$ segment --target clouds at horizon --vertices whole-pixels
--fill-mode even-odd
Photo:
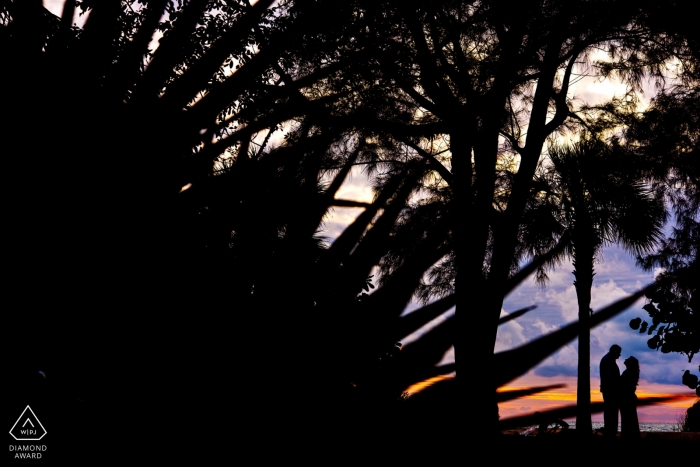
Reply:
[[[549,280],[545,287],[538,286],[532,278],[513,291],[505,300],[502,315],[534,304],[538,308],[499,327],[495,350],[499,352],[520,346],[577,319],[578,309],[574,285],[573,266],[570,261],[566,261],[549,274]],[[642,299],[614,318],[593,329],[591,333],[591,361],[590,370],[592,397],[595,401],[598,393],[599,361],[614,342],[623,348],[623,357],[617,363],[624,370],[623,358],[633,355],[639,359],[641,367],[641,382],[639,391],[653,392],[654,388],[672,389],[679,394],[692,392],[680,383],[682,372],[686,369],[697,372],[697,358],[689,365],[686,355],[666,354],[648,348],[646,343],[650,336],[640,334],[629,327],[629,321],[636,317],[647,318],[647,313],[641,308],[646,300]],[[595,264],[595,274],[592,293],[592,309],[597,310],[640,289],[654,280],[654,271],[644,271],[637,267],[634,258],[622,248],[613,245],[605,248]],[[574,340],[542,362],[519,381],[521,385],[534,377],[546,384],[555,384],[576,379],[578,343]],[[326,218],[326,235],[333,239],[360,213],[362,209],[335,208],[333,214]],[[372,194],[363,175],[357,172],[342,188],[338,198],[371,200]],[[401,341],[407,345],[447,318],[451,311]],[[663,407],[659,408],[645,408],[645,413],[654,415],[659,420],[675,417]],[[450,349],[439,364],[454,362],[454,349]],[[405,313],[418,308],[417,304],[411,303]],[[546,410],[546,401],[539,404],[537,410]],[[521,407],[532,406],[528,400],[522,400]],[[552,400],[550,409],[560,403]]]
[[[592,400],[599,400],[599,362],[613,343],[622,346],[622,356],[617,362],[620,370],[624,371],[624,359],[632,355],[640,361],[641,377],[637,393],[666,393],[687,394],[692,398],[685,402],[677,402],[639,409],[640,420],[672,422],[676,421],[679,413],[692,404],[694,392],[681,384],[682,372],[687,369],[696,374],[699,362],[696,357],[689,364],[687,356],[674,353],[664,354],[647,346],[647,341],[651,336],[632,330],[629,326],[629,321],[637,316],[648,320],[648,314],[641,308],[647,302],[643,298],[614,318],[594,328],[591,333],[591,350],[590,371]],[[573,280],[573,267],[569,261],[550,274],[550,280],[544,289],[530,279],[508,297],[503,305],[506,310],[513,310],[535,304],[538,308],[515,320],[519,326],[519,333],[528,340],[541,336],[577,319],[578,308]],[[544,396],[536,402],[525,399],[506,404],[508,416],[563,406],[575,401],[578,342],[574,340],[539,364],[526,375],[512,383],[510,387],[544,385],[566,383],[569,387],[569,395],[562,396],[555,394]],[[654,271],[649,272],[638,269],[633,258],[618,247],[612,246],[603,250],[601,260],[595,266],[596,273],[592,293],[592,308],[596,310],[626,296],[653,281]],[[499,336],[501,348],[513,341],[513,337],[506,332]]]

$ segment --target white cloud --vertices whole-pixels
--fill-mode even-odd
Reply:
[[[628,296],[630,294],[616,284],[613,280],[610,280],[605,283],[597,285],[594,284],[591,294],[591,307],[594,310],[598,310],[607,306],[618,300]]]
[[[534,370],[535,374],[543,376],[552,376],[565,375],[572,376],[577,374],[578,358],[578,353],[573,344],[565,346],[558,351],[547,358],[539,365]]]
[[[632,273],[635,268],[633,264],[631,264],[631,259],[625,258],[621,258],[619,253],[615,252],[610,252],[606,255],[602,253],[596,260],[594,267],[597,276],[601,276],[616,275],[620,276]]]
[[[547,303],[559,307],[562,316],[567,322],[576,320],[578,316],[578,308],[576,292],[574,286],[570,285],[560,292],[553,288],[546,290],[545,295]]]
[[[328,237],[330,241],[334,241],[364,210],[361,208],[334,207],[327,213],[323,220],[323,225],[321,235]]]
[[[344,181],[337,193],[335,198],[366,202],[372,202],[374,194],[367,176],[360,167],[354,167],[350,172]]]
[[[592,65],[598,61],[605,62],[610,61],[609,55],[605,51],[599,50],[592,52],[588,58],[588,64],[576,67],[573,81],[570,87],[570,96],[576,100],[578,104],[597,105],[607,102],[614,96],[618,97],[623,97],[627,90],[627,86],[617,78],[603,78],[598,76],[599,70]],[[655,85],[650,81],[642,83],[642,92],[636,92],[637,96],[640,100],[638,110],[642,110],[647,107],[651,99],[656,93]]]
[[[540,319],[536,319],[532,325],[535,328],[539,330],[542,335],[545,335],[557,330],[558,326],[552,324],[548,324],[544,322]]]
[[[519,346],[525,343],[527,340],[524,334],[524,328],[514,320],[512,320],[498,327],[497,338],[496,340],[495,351],[499,352],[511,349]],[[508,316],[508,313],[501,309],[501,317]]]
[[[553,305],[559,308],[562,316],[567,322],[578,320],[578,307],[577,294],[574,285],[570,285],[563,290],[558,290],[554,288],[549,288],[545,291],[544,296],[548,304]],[[630,295],[611,279],[603,283],[594,283],[591,292],[591,308],[596,311],[605,307],[620,299]]]

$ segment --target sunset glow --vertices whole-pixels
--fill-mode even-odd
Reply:
[[[404,391],[410,393],[408,394],[414,395],[431,386],[441,381],[446,380],[453,379],[455,375],[440,375],[442,376],[433,377],[412,385]]]
[[[692,405],[697,398],[694,393],[679,385],[650,383],[642,379],[636,393],[639,400],[654,397],[672,397],[673,399],[662,403],[638,408],[639,417],[641,422],[652,423],[674,423],[684,414],[686,409]],[[572,377],[562,378],[567,385],[566,387],[526,396],[499,404],[499,411],[501,418],[508,418],[530,414],[572,405],[576,403],[576,378]],[[533,384],[514,384],[500,388],[499,393],[525,389],[551,383],[556,378],[543,378],[529,375],[516,381],[517,382],[530,380]],[[599,380],[591,380],[591,402],[602,402],[602,395],[598,389]],[[592,416],[592,421],[602,421],[603,413],[597,413]]]

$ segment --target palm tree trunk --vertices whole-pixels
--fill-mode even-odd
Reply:
[[[578,341],[578,363],[576,428],[578,433],[583,436],[588,436],[592,433],[590,390],[590,312],[591,293],[594,273],[593,265],[595,250],[593,239],[595,235],[593,229],[588,226],[578,226],[574,239],[575,246],[573,264],[575,269],[573,273],[576,279],[574,283],[577,295],[578,309],[578,314],[580,329]]]

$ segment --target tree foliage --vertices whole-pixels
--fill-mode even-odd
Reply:
[[[480,401],[473,416],[480,425],[495,427],[495,388],[511,380],[578,335],[578,327],[568,327],[502,356],[492,352],[504,296],[554,253],[544,250],[523,270],[522,219],[537,192],[535,175],[547,140],[591,123],[590,114],[627,115],[610,108],[577,109],[568,93],[573,71],[597,48],[610,53],[606,72],[621,74],[634,89],[643,73],[658,73],[667,59],[685,59],[684,44],[644,24],[650,5],[611,10],[608,2],[521,2],[506,9],[498,2],[387,2],[247,1],[67,1],[61,20],[47,13],[37,0],[2,3],[2,89],[11,89],[4,107],[3,139],[12,142],[5,158],[8,175],[7,242],[18,254],[6,264],[14,273],[9,287],[14,297],[31,297],[36,316],[14,315],[9,330],[34,325],[37,347],[22,360],[33,366],[47,361],[91,382],[86,394],[116,416],[143,408],[145,400],[166,421],[193,420],[193,427],[228,418],[220,414],[203,414],[194,400],[217,400],[219,410],[234,416],[230,385],[222,384],[221,369],[232,369],[239,382],[236,397],[262,409],[244,420],[251,432],[291,433],[303,418],[320,431],[361,415],[375,417],[383,403],[397,400],[409,385],[435,377],[443,380],[403,403],[417,410],[447,394],[455,402],[457,379],[446,377],[457,370],[461,398]],[[375,179],[376,195],[372,204],[334,199],[351,166],[363,164]],[[363,207],[363,212],[329,248],[323,246],[316,235],[328,208],[335,205]],[[457,314],[398,352],[396,342],[456,305]],[[380,288],[357,300],[376,264],[385,268]],[[96,372],[81,358],[87,348],[113,370],[109,376]],[[182,375],[201,384],[192,396],[162,375]],[[442,298],[404,317],[404,307],[415,296]],[[593,317],[591,326],[620,312],[632,302],[628,298]],[[492,375],[493,366],[508,368],[492,380],[471,384],[469,374]],[[457,363],[435,367],[452,344],[456,347]],[[53,352],[51,334],[60,328],[67,345]],[[88,16],[83,29],[70,25],[76,7]],[[109,405],[115,384],[125,399]],[[56,303],[70,303],[67,313],[52,313]],[[127,389],[138,384],[146,394],[135,396]],[[52,70],[50,80],[35,70]],[[289,395],[279,401],[280,387]],[[472,343],[474,326],[481,332]]]
[[[547,152],[549,160],[544,163],[537,185],[539,190],[532,205],[526,210],[522,229],[525,248],[540,254],[543,247],[552,248],[554,240],[565,243],[561,255],[566,254],[571,257],[578,305],[578,314],[582,329],[579,335],[578,344],[577,430],[582,430],[586,435],[592,431],[590,418],[590,335],[588,328],[595,264],[604,245],[617,244],[637,254],[651,251],[662,238],[662,230],[666,215],[661,198],[646,187],[641,173],[633,168],[633,159],[618,146],[610,146],[583,133],[583,139],[570,145],[550,145]],[[541,268],[540,279],[547,277]],[[554,257],[555,262],[562,257]]]
[[[657,288],[647,294],[648,303],[643,308],[649,315],[650,323],[637,317],[629,323],[631,327],[649,335],[648,346],[666,353],[677,352],[688,355],[689,363],[700,348],[700,310],[697,279],[699,271],[698,248],[700,244],[700,224],[697,219],[700,208],[699,183],[700,175],[696,161],[699,131],[697,110],[698,98],[697,84],[693,79],[662,90],[653,100],[650,107],[644,114],[629,125],[627,136],[635,145],[635,150],[642,156],[653,162],[649,171],[658,191],[666,197],[667,202],[674,210],[674,225],[669,236],[661,244],[659,249],[652,254],[639,257],[639,264],[646,269],[659,268],[656,277]]]

